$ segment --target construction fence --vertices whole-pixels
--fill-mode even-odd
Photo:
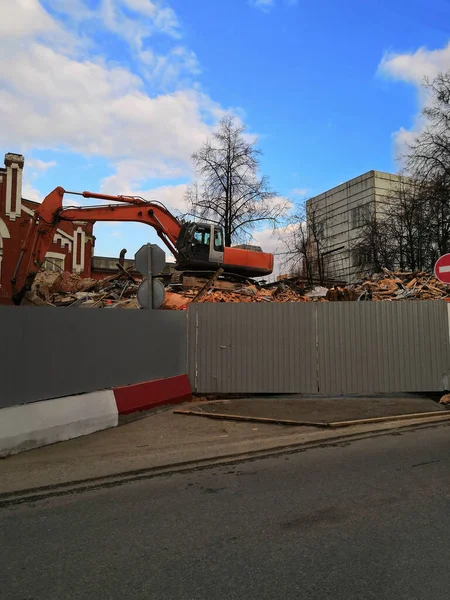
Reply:
[[[101,310],[40,308],[0,306],[0,408],[37,401],[133,384],[186,374],[186,314],[181,312],[141,310]]]
[[[449,305],[443,300],[398,302],[274,303],[191,304],[187,311],[141,310],[95,310],[18,307],[0,307],[0,408],[37,401],[181,375],[187,372],[194,392],[201,394],[316,393],[333,394],[436,391],[450,389]]]
[[[365,394],[399,392],[440,391],[450,387],[450,352],[448,303],[438,301],[380,302],[219,304],[191,304],[188,310],[188,372],[194,392],[203,394],[216,393],[284,393]]]

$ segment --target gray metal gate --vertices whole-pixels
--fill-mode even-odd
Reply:
[[[444,301],[412,302],[333,303],[209,304],[190,305],[188,312],[188,370],[193,388],[197,393],[324,393],[330,394],[444,390],[450,386],[450,355],[448,307]]]

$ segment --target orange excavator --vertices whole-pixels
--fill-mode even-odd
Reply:
[[[226,275],[248,278],[269,275],[273,269],[273,255],[258,250],[239,247],[225,247],[222,227],[216,224],[193,222],[181,223],[162,203],[145,201],[142,197],[121,195],[117,196],[88,192],[69,192],[58,186],[48,195],[36,210],[29,227],[12,280],[14,304],[20,304],[26,292],[30,290],[35,277],[39,271],[51,244],[58,225],[62,221],[116,221],[145,223],[153,227],[158,235],[176,259],[176,270],[198,273],[214,271],[221,267]],[[65,194],[79,195],[85,198],[112,201],[113,204],[90,207],[63,207],[63,199]]]

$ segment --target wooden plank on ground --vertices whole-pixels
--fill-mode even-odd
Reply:
[[[178,414],[182,414],[190,416],[200,416],[215,419],[252,422],[268,424],[274,424],[292,426],[304,426],[327,427],[330,425],[325,422],[316,422],[289,420],[283,419],[269,418],[250,416],[245,416],[233,414],[212,413],[190,410],[177,409],[172,412]]]
[[[336,422],[330,422],[328,425],[335,428],[339,427],[363,424],[391,421],[422,418],[429,418],[432,420],[438,417],[444,419],[450,419],[450,414],[446,411],[441,410],[437,411],[418,413],[414,413],[399,415],[395,415],[362,419]]]
[[[206,294],[213,285],[217,279],[224,272],[223,268],[219,268],[211,277],[193,299],[192,302],[193,303],[199,302]]]

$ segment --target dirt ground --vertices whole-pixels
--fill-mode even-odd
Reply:
[[[446,410],[443,406],[428,398],[416,396],[388,397],[321,398],[305,397],[295,395],[279,397],[255,397],[242,399],[222,400],[217,400],[191,406],[191,410],[207,413],[288,420],[323,423],[354,420]]]

